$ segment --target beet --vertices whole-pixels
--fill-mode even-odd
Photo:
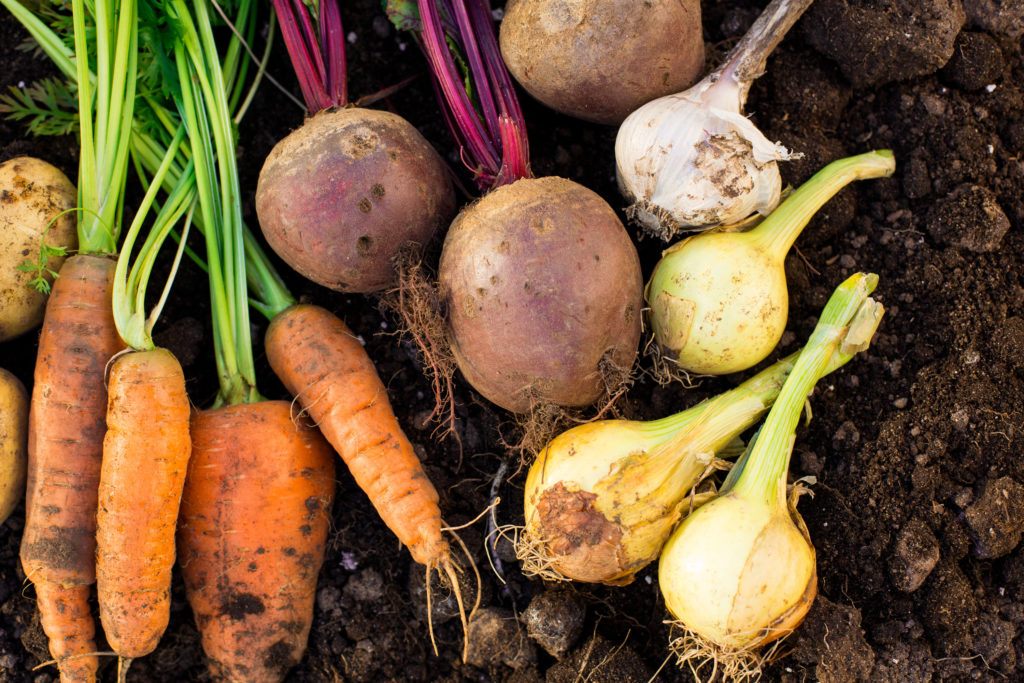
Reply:
[[[487,399],[508,410],[522,413],[541,403],[573,407],[591,405],[605,389],[605,374],[608,369],[630,370],[636,355],[641,331],[642,279],[637,251],[614,211],[598,194],[570,180],[550,177],[522,179],[494,190],[462,211],[448,230],[439,267],[440,293],[447,307],[449,343],[463,376]]]
[[[273,250],[300,274],[317,283],[340,292],[375,292],[396,282],[394,258],[407,243],[426,244],[454,215],[456,198],[442,158],[410,123],[389,112],[358,108],[321,110],[274,147],[260,172],[255,205],[262,231]]]
[[[593,122],[618,125],[630,113],[648,101],[683,90],[697,80],[703,67],[704,57],[700,2],[693,0],[509,0],[500,29],[501,53],[510,72],[531,95],[557,111]]]

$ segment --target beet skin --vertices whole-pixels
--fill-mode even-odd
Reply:
[[[601,360],[606,359],[619,369],[630,370],[636,355],[641,330],[642,278],[636,249],[612,208],[595,193],[567,179],[550,177],[522,179],[494,190],[460,213],[448,230],[440,263],[438,284],[448,309],[449,341],[462,374],[486,399],[513,412],[526,412],[536,405],[586,406],[598,399],[605,387]]]
[[[260,172],[255,203],[262,231],[273,250],[300,274],[319,284],[340,292],[376,292],[396,282],[393,259],[406,243],[426,244],[454,216],[455,198],[450,179],[439,155],[413,126],[396,114],[368,109],[323,110],[275,146]]]

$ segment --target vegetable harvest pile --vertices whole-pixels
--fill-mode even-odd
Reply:
[[[914,0],[718,0],[635,3],[605,0],[0,0],[0,683],[8,681],[859,681],[1012,680],[1024,674],[1024,294],[1024,13],[1009,3]]]

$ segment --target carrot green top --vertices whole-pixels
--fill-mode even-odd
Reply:
[[[93,3],[94,37],[89,41],[85,0],[72,0],[76,70],[78,83],[80,154],[78,185],[80,211],[78,215],[79,252],[115,253],[120,231],[134,106],[138,47],[137,0],[97,0]],[[91,48],[95,51],[95,79],[91,78],[90,63]]]

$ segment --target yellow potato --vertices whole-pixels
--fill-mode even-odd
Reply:
[[[0,525],[4,522],[24,495],[27,460],[27,443],[29,400],[26,390],[20,381],[8,371],[0,369]]]
[[[76,188],[61,171],[48,163],[35,158],[22,156],[10,159],[0,164],[0,342],[10,339],[36,327],[42,320],[47,296],[29,285],[37,273],[19,271],[18,266],[24,262],[38,263],[45,230],[45,244],[54,247],[65,247],[69,252],[77,247],[76,219],[73,213],[68,213],[46,228],[57,215],[78,205]],[[56,272],[65,259],[51,256],[45,267]]]

